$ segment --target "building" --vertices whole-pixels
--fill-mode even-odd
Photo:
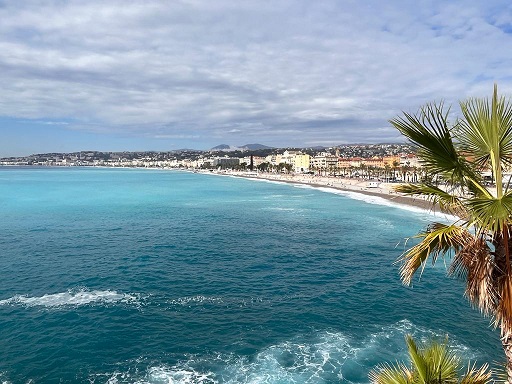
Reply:
[[[328,153],[320,153],[312,158],[311,161],[311,166],[319,170],[323,170],[336,169],[338,166],[338,157],[335,156]]]
[[[384,168],[386,164],[392,168],[395,167],[395,164],[400,164],[400,156],[383,156]]]
[[[385,162],[383,158],[377,157],[373,157],[371,158],[363,159],[362,162],[365,166],[375,168],[385,168],[386,163]]]
[[[217,168],[225,169],[232,168],[239,165],[240,163],[240,159],[238,158],[224,157],[215,157],[213,161],[212,165]]]
[[[297,151],[290,151],[286,150],[283,154],[279,156],[279,163],[281,163],[293,165],[294,163],[294,159],[296,155],[301,154],[301,152]]]
[[[299,151],[292,151],[286,150],[283,154],[279,156],[279,163],[289,164],[292,166],[293,172],[297,173],[301,173],[308,172],[310,167],[310,156]]]
[[[252,157],[253,167],[255,168],[259,166],[261,164],[265,162],[266,158],[258,156],[246,156],[246,157],[240,159],[240,164],[245,163],[247,167],[249,167],[251,163],[251,157]]]
[[[416,154],[405,154],[407,155],[402,155],[400,158],[400,164],[401,166],[421,168],[421,164]]]
[[[280,156],[275,154],[272,154],[265,157],[265,162],[269,163],[274,166],[278,164],[278,160],[280,160]]]
[[[310,156],[307,154],[298,153],[294,156],[292,165],[293,165],[295,174],[296,173],[302,173],[309,172],[310,166]]]

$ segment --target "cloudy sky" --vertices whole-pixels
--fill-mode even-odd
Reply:
[[[444,100],[458,112],[457,101],[466,97],[489,97],[495,81],[501,94],[512,95],[512,3],[508,0],[499,1],[321,0],[183,0],[179,1],[81,0],[0,0],[0,157],[54,151],[101,150],[169,150],[181,148],[207,149],[222,143],[237,145],[257,143],[278,147],[328,145],[361,142],[395,142],[403,141],[387,121],[403,110],[413,112],[427,101]]]

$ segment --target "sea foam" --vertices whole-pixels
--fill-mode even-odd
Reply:
[[[86,289],[81,289],[77,291],[70,290],[63,292],[52,294],[47,294],[37,297],[31,297],[24,295],[17,295],[4,300],[0,300],[0,306],[11,305],[20,305],[28,307],[35,307],[40,306],[49,308],[67,306],[81,306],[96,303],[108,304],[120,302],[122,303],[140,305],[139,295],[120,293],[116,291],[106,290],[94,290],[90,291]]]
[[[169,304],[174,305],[186,306],[193,305],[200,305],[205,303],[208,304],[223,304],[223,297],[211,297],[199,295],[196,296],[186,297],[182,297],[175,299],[169,300]]]
[[[331,331],[322,331],[309,335],[304,335],[266,347],[252,357],[216,354],[206,357],[191,356],[186,360],[174,365],[150,365],[145,370],[129,368],[125,372],[97,375],[103,381],[107,376],[109,384],[127,383],[150,384],[177,383],[203,384],[298,383],[326,383],[337,382],[368,383],[367,374],[375,366],[386,361],[406,360],[407,356],[404,338],[406,334],[412,334],[418,341],[443,337],[444,333],[416,326],[408,320],[403,320],[370,333],[364,340],[356,340],[343,332]],[[450,340],[450,345],[466,359],[473,359],[477,357],[470,349],[454,340]],[[95,378],[90,378],[92,383],[96,382]]]
[[[369,204],[382,205],[422,214],[428,214],[444,221],[450,222],[457,221],[457,217],[417,207],[410,205],[397,203],[383,197],[365,194],[355,191],[341,190],[336,188],[296,183],[289,183],[285,181],[254,178],[246,178],[252,180],[276,184],[286,184],[297,188],[318,190],[324,192],[334,194],[342,195],[352,199],[362,201]]]
[[[421,214],[426,214],[443,220],[452,222],[458,220],[457,217],[438,212],[417,207],[410,205],[397,203],[379,196],[369,195],[355,191],[348,191],[327,187],[320,187],[305,185],[294,185],[296,188],[315,189],[323,192],[345,196],[352,199],[362,201],[366,203],[371,204],[391,207],[409,211]]]

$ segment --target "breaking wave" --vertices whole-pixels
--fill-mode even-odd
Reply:
[[[291,340],[272,345],[260,351],[254,357],[214,354],[208,357],[200,356],[189,356],[180,363],[173,365],[158,364],[142,369],[132,366],[123,371],[94,375],[88,379],[92,383],[107,383],[111,384],[126,383],[149,384],[178,383],[203,384],[298,383],[367,383],[368,372],[378,364],[387,361],[402,360],[406,358],[406,349],[404,339],[405,334],[413,334],[416,339],[439,338],[446,336],[440,331],[436,332],[416,326],[407,320],[403,320],[370,334],[365,340],[355,340],[343,332],[319,332],[309,336],[299,336]],[[450,339],[453,348],[467,359],[474,359],[478,356],[462,344]]]
[[[119,303],[123,303],[133,305],[141,305],[140,299],[140,295],[134,294],[118,293],[117,291],[105,290],[90,290],[83,288],[79,290],[70,290],[63,292],[52,294],[46,294],[42,296],[34,297],[23,295],[17,295],[7,299],[0,300],[0,306],[13,305],[19,305],[29,307],[37,307],[39,306],[48,308],[70,306],[81,306],[96,303],[106,304]]]
[[[455,221],[459,219],[454,216],[444,214],[439,212],[435,212],[411,205],[398,203],[379,196],[369,195],[355,191],[346,191],[334,188],[309,186],[305,185],[296,187],[301,188],[307,188],[316,189],[324,192],[341,195],[370,204],[392,207],[417,213],[426,214],[450,221]]]

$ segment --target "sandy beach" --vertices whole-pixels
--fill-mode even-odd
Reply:
[[[431,211],[437,211],[437,209],[433,208],[431,203],[421,198],[407,196],[394,192],[393,188],[397,186],[397,183],[390,183],[371,181],[359,179],[351,179],[329,176],[284,174],[264,173],[230,172],[216,172],[217,174],[254,179],[259,179],[280,182],[295,184],[307,185],[315,187],[324,187],[331,188],[343,191],[349,191],[371,196],[377,196],[398,204],[407,205]]]

